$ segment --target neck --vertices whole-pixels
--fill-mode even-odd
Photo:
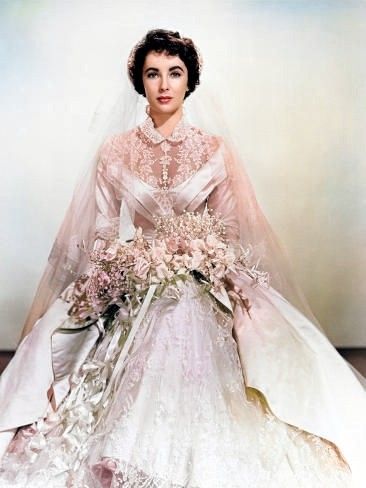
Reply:
[[[150,109],[150,116],[154,123],[155,128],[165,137],[169,137],[172,133],[175,127],[182,117],[183,113],[183,108],[179,107],[175,113],[169,114],[161,113],[157,113]]]

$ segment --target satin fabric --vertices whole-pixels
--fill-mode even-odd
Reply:
[[[342,358],[323,334],[300,312],[273,288],[252,287],[250,278],[242,272],[231,276],[232,281],[251,302],[251,319],[237,306],[234,312],[234,329],[245,385],[259,390],[264,396],[272,412],[282,421],[328,440],[335,444],[352,469],[355,487],[361,488],[365,472],[363,466],[366,449],[366,427],[365,423],[366,401],[365,392]],[[9,442],[12,429],[29,424],[44,416],[49,408],[48,392],[51,386],[54,392],[53,407],[57,408],[68,393],[68,379],[85,361],[101,332],[96,323],[66,335],[56,330],[68,325],[67,304],[58,298],[19,345],[17,352],[0,379],[0,444],[4,453]],[[100,229],[105,238],[117,221],[121,231],[141,225],[146,236],[152,238],[154,217],[165,213],[166,207],[162,204],[160,191],[147,183],[126,167],[122,167],[118,179],[118,189],[112,171],[101,173],[97,181],[99,222]],[[199,170],[169,192],[172,211],[179,214],[186,210],[202,211],[207,207],[213,209],[226,224],[228,238],[234,240],[239,237],[235,217],[235,200],[229,185],[223,157],[223,149],[221,145]],[[120,204],[111,204],[112,195]]]

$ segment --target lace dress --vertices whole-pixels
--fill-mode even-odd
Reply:
[[[203,283],[195,277],[173,281],[157,297],[151,287],[138,309],[131,329],[123,336],[123,320],[85,322],[84,327],[70,317],[67,290],[62,293],[19,346],[16,354],[1,378],[0,431],[17,425],[16,433],[6,450],[0,466],[0,487],[54,488],[59,487],[118,488],[122,487],[151,488],[276,488],[330,488],[354,486],[349,460],[335,440],[342,437],[321,435],[323,430],[310,427],[332,415],[331,404],[340,415],[351,407],[342,395],[347,392],[364,402],[364,394],[336,351],[320,332],[272,288],[250,286],[251,279],[243,273],[239,280],[252,304],[253,328],[265,327],[269,317],[282,319],[281,336],[276,337],[271,329],[273,341],[270,350],[252,341],[249,328],[247,339],[238,345],[233,329],[235,318],[223,301],[209,293]],[[188,211],[201,215],[209,208],[220,214],[230,241],[237,239],[235,205],[222,156],[222,141],[180,120],[171,137],[163,138],[149,119],[128,133],[114,135],[106,141],[98,168],[98,229],[96,249],[106,249],[117,235],[126,242],[137,227],[141,227],[145,240],[153,241],[157,216],[178,216]],[[298,368],[298,382],[290,384],[286,373],[293,368]],[[331,383],[321,382],[319,373],[331,370]],[[318,363],[311,369],[314,349],[321,354]],[[280,371],[275,385],[270,382],[273,371]],[[16,378],[18,392],[8,395]]]

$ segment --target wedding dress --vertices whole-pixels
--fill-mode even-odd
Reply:
[[[0,379],[0,435],[4,453],[0,467],[0,487],[54,488],[58,487],[231,488],[253,487],[260,488],[328,488],[362,486],[366,434],[365,425],[366,400],[364,389],[345,362],[320,330],[276,289],[260,280],[253,286],[253,277],[244,271],[229,273],[220,292],[208,292],[206,283],[193,274],[185,280],[172,279],[159,295],[153,283],[137,306],[130,330],[123,332],[124,317],[122,307],[111,325],[106,319],[75,321],[71,315],[69,298],[74,282],[61,292],[20,343],[16,353]],[[165,138],[155,129],[152,118],[148,118],[134,129],[109,137],[102,146],[96,180],[97,212],[95,250],[107,249],[117,237],[122,242],[132,242],[137,228],[141,228],[144,240],[151,243],[156,235],[156,217],[174,216],[165,230],[181,215],[205,216],[209,209],[224,223],[228,243],[238,240],[237,206],[225,165],[226,152],[224,140],[192,126],[183,117],[170,136]],[[234,303],[235,294],[248,299],[249,308]],[[160,272],[167,272],[161,255]]]

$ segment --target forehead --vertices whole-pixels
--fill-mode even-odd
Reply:
[[[146,69],[150,67],[159,68],[168,68],[172,66],[181,66],[182,68],[186,67],[184,63],[178,55],[171,55],[164,51],[159,53],[155,51],[150,51],[146,56],[144,63],[144,68]]]

